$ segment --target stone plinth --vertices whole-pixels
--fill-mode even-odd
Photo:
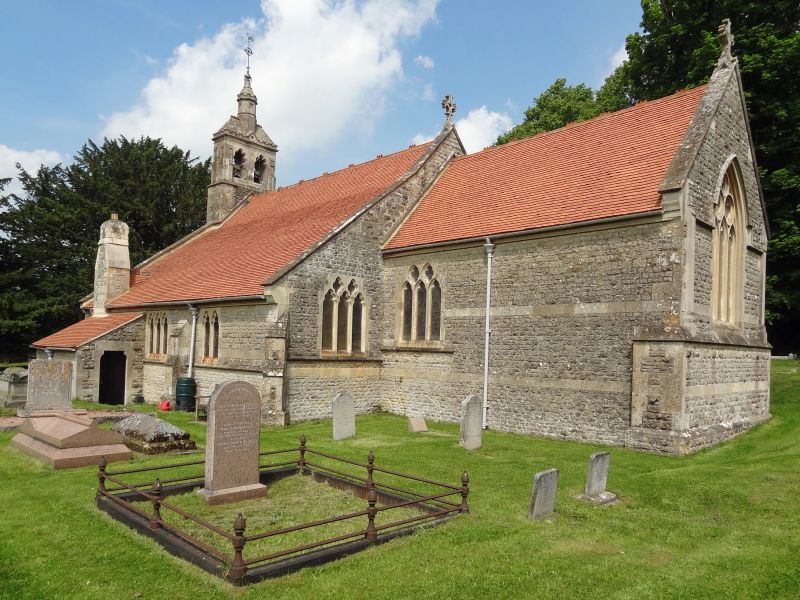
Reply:
[[[105,457],[108,463],[124,460],[129,460],[132,456],[131,451],[121,443],[122,438],[116,433],[98,428],[90,419],[77,415],[65,413],[47,413],[28,418],[22,423],[20,432],[12,440],[11,444],[28,455],[48,463],[55,469],[60,469],[96,465],[101,457]]]
[[[461,402],[460,435],[460,445],[464,448],[470,450],[477,449],[482,446],[482,410],[480,399],[475,395],[471,395]]]
[[[122,434],[125,445],[138,452],[149,454],[157,454],[177,450],[182,451],[195,449],[196,445],[188,433],[162,419],[146,414],[134,414],[118,422],[112,427],[112,431]]]
[[[207,442],[205,472],[205,487],[197,492],[204,496],[209,504],[221,504],[266,496],[266,487],[259,482],[259,443],[261,416],[261,399],[258,390],[251,384],[241,381],[230,381],[217,386],[209,400]]]
[[[533,481],[532,498],[529,513],[529,518],[536,520],[547,519],[551,517],[554,511],[559,473],[559,469],[552,468],[536,474]]]
[[[28,365],[28,376],[27,399],[24,408],[19,411],[19,416],[28,416],[41,411],[68,411],[72,409],[71,399],[72,389],[73,365],[71,361],[58,360],[34,359]]]
[[[333,419],[333,440],[339,440],[346,439],[355,435],[355,406],[353,398],[348,393],[344,392],[337,396],[332,405]]]

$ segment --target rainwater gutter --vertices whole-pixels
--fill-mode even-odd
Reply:
[[[194,354],[195,350],[196,334],[199,309],[191,304],[188,304],[192,319],[192,326],[191,330],[189,354],[188,365],[188,377],[193,378]]]
[[[488,394],[489,372],[489,356],[491,329],[491,321],[490,317],[491,307],[491,295],[492,269],[495,246],[489,237],[485,238],[484,248],[487,260],[486,299],[484,360],[482,422],[483,429],[488,429]]]

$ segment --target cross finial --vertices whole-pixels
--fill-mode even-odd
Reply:
[[[722,47],[722,52],[721,59],[727,59],[729,60],[733,58],[732,52],[732,48],[734,44],[734,36],[732,33],[730,19],[725,18],[718,28],[718,38]]]
[[[251,46],[253,39],[252,35],[248,33],[247,36],[247,40],[248,44],[244,49],[244,51],[247,56],[247,75],[249,75],[250,67],[250,58],[253,53]]]
[[[452,115],[456,112],[457,106],[454,101],[452,95],[446,95],[443,99],[441,105],[445,113],[446,121],[445,119],[445,124],[448,125],[452,124]]]

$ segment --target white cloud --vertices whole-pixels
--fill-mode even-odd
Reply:
[[[500,113],[488,110],[486,106],[482,106],[469,112],[466,117],[457,120],[455,125],[461,139],[468,153],[473,153],[493,144],[499,135],[511,129],[513,122],[507,113]]]
[[[412,137],[411,144],[418,145],[427,142],[431,141],[436,135],[426,135],[419,133]]]
[[[424,55],[418,55],[414,60],[415,64],[425,69],[433,69],[435,65],[434,61],[431,57]]]
[[[57,151],[45,149],[39,149],[28,151],[16,150],[0,143],[0,178],[13,177],[12,181],[4,188],[2,194],[15,193],[20,194],[22,190],[20,183],[16,176],[18,172],[16,165],[18,162],[27,171],[34,174],[42,164],[52,166],[65,160]]]
[[[609,73],[613,72],[616,68],[620,66],[628,57],[626,49],[624,42],[621,47],[616,50],[612,55],[610,59],[610,66]]]
[[[403,76],[400,41],[417,36],[424,25],[434,19],[437,0],[372,0],[357,3],[352,0],[262,0],[260,18],[226,24],[215,34],[178,47],[163,74],[151,80],[142,91],[140,101],[129,110],[110,115],[101,133],[107,137],[151,135],[201,155],[211,155],[211,134],[236,110],[235,97],[243,82],[245,34],[254,35],[252,64],[253,86],[259,100],[259,120],[280,148],[284,165],[303,150],[321,148],[346,132],[369,131],[385,105],[387,90]]]

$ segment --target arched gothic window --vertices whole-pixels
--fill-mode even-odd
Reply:
[[[245,161],[245,153],[240,149],[235,152],[233,159],[233,178],[241,178]]]
[[[203,358],[210,358],[211,338],[211,327],[210,316],[206,313],[203,319],[204,333],[204,337]]]
[[[321,347],[323,352],[334,352],[338,354],[366,353],[366,313],[364,297],[355,279],[351,279],[345,288],[342,278],[337,277],[327,290],[322,301],[321,338]]]
[[[731,164],[724,175],[717,200],[714,206],[714,227],[712,235],[712,320],[734,324],[741,321],[741,315],[745,230],[745,216],[742,189],[735,166]]]
[[[423,269],[413,266],[409,269],[407,280],[403,284],[401,292],[400,339],[406,342],[419,342],[440,341],[442,337],[442,292],[441,285],[431,265],[424,265]]]
[[[218,358],[219,354],[219,337],[220,333],[219,326],[219,320],[215,312],[212,318],[212,358]]]
[[[254,170],[253,179],[254,183],[262,183],[266,166],[266,162],[263,156],[259,155],[255,161],[254,166]]]
[[[209,313],[207,311],[203,316],[203,359],[216,359],[219,355],[219,347],[220,329],[219,320],[216,312]]]
[[[152,358],[163,358],[167,353],[168,327],[168,321],[165,313],[149,313],[147,317],[146,339],[147,355]]]

